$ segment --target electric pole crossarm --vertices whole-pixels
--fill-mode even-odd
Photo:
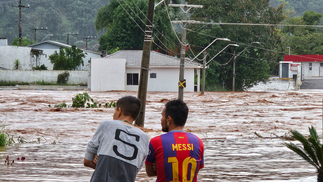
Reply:
[[[177,24],[189,23],[190,24],[200,24],[196,22],[198,21],[192,20],[182,20],[180,21],[171,21],[172,23]]]
[[[179,7],[194,8],[203,8],[203,5],[195,5],[181,4],[169,4],[170,7]]]

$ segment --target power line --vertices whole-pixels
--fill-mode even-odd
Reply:
[[[211,25],[219,25],[217,26],[224,25],[231,25],[248,26],[271,26],[288,27],[311,27],[322,28],[323,26],[323,25],[300,25],[284,24],[264,24],[248,23],[226,23],[218,22],[220,23],[208,22],[204,22],[200,21],[190,20],[191,25],[192,24],[196,24]],[[175,23],[181,23],[184,21],[172,21]]]
[[[146,24],[145,23],[134,10],[130,7],[128,3],[124,0],[124,1],[130,9],[142,22],[142,23]],[[153,32],[153,36],[154,34],[155,36],[159,41],[165,48],[170,50],[171,51],[158,37],[159,36],[156,36]],[[136,4],[132,1],[134,5],[138,8],[136,9],[139,9],[142,14],[144,14]],[[154,28],[154,24],[152,22],[151,23],[149,19],[147,19],[146,15],[144,15],[145,17],[149,22],[150,23],[153,25]],[[156,27],[155,29],[159,32],[159,31]]]
[[[175,35],[176,35],[177,40],[178,40],[181,45],[185,45],[183,43],[179,38],[172,23],[171,20],[169,12],[167,6],[166,2],[164,1],[165,8],[169,19],[173,30]]]
[[[169,42],[176,46],[176,44],[175,43],[171,41],[165,36],[156,28],[155,27],[154,25],[154,30],[155,28],[158,32],[160,34]],[[141,10],[137,5],[138,4],[133,3],[141,13],[143,14],[146,19],[147,19],[147,17]],[[149,23],[153,24],[153,22],[151,22]],[[133,2],[133,0],[131,1]],[[149,19],[148,20],[149,22]]]
[[[121,1],[117,0],[121,6],[128,15],[140,29],[146,36],[146,33],[145,32],[137,22],[130,14],[124,7],[120,2]],[[159,45],[154,42],[153,42],[155,45],[161,48]],[[166,52],[171,53],[169,52],[164,49],[161,50],[164,50]]]

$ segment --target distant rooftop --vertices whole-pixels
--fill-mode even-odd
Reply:
[[[28,46],[29,47],[33,47],[44,44],[50,44],[60,47],[65,47],[63,48],[67,47],[71,48],[73,46],[66,44],[50,40],[46,40],[46,41],[36,43]],[[98,54],[101,55],[101,53],[93,51],[82,49],[84,52],[89,52],[94,54]]]

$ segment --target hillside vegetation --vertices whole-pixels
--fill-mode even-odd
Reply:
[[[94,20],[98,9],[103,6],[109,4],[109,0],[32,0],[22,0],[22,5],[25,6],[30,5],[30,8],[22,8],[22,36],[34,40],[34,28],[47,27],[49,30],[39,30],[36,32],[37,38],[36,42],[39,42],[45,38],[66,43],[67,39],[66,33],[78,33],[78,35],[70,35],[69,40],[70,44],[77,43],[79,47],[85,46],[85,36],[98,36],[97,32],[94,25]],[[4,0],[0,0],[0,37],[8,39],[9,45],[18,35],[19,8],[14,6],[18,6],[20,1]],[[95,39],[91,39],[88,46],[89,48],[99,42]],[[53,34],[53,37],[46,37],[47,34]]]

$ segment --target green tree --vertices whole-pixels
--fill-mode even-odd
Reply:
[[[27,37],[23,37],[21,42],[21,46],[26,46],[36,43],[32,41],[28,38]],[[13,46],[19,46],[19,40],[16,36],[12,43]]]
[[[105,31],[104,35],[100,37],[99,41],[100,45],[99,50],[105,50],[108,52],[110,52],[118,47],[122,50],[138,50],[142,49],[144,36],[145,24],[148,8],[148,0],[139,0],[135,1],[129,0],[121,1],[121,5],[118,0],[111,0],[109,5],[101,7],[98,11],[95,21],[95,26],[97,31]],[[173,48],[179,46],[168,40],[174,40],[174,34],[171,30],[171,25],[168,19],[167,13],[163,7],[165,5],[162,5],[156,8],[154,18],[154,30],[155,40],[156,44],[161,45],[162,49]],[[160,43],[163,42],[163,45]]]
[[[290,47],[291,51],[291,54],[299,55],[316,54],[322,54],[323,50],[323,33],[320,29],[313,27],[287,27],[282,28],[282,33],[284,37],[287,37],[287,40],[283,47]],[[284,21],[288,24],[299,25],[316,25],[320,24],[323,16],[321,13],[317,13],[313,11],[305,12],[302,17],[291,17]]]
[[[73,44],[71,48],[67,47],[64,48],[60,46],[59,53],[56,51],[51,55],[49,57],[50,60],[53,65],[53,69],[56,70],[75,70],[80,64],[84,65],[83,59],[87,53],[83,53],[83,51],[74,45]]]
[[[318,174],[317,178],[317,182],[323,182],[323,148],[316,131],[314,127],[312,125],[309,129],[310,137],[307,138],[305,137],[297,131],[296,130],[292,130],[290,131],[292,135],[293,138],[301,143],[303,147],[300,147],[292,143],[285,143],[285,147],[286,146],[300,156],[309,163],[316,168]]]
[[[277,50],[277,45],[280,41],[279,28],[276,26],[245,26],[223,25],[191,25],[189,28],[194,31],[189,31],[187,36],[189,43],[193,43],[192,48],[194,52],[198,53],[211,42],[216,37],[228,37],[234,43],[238,43],[241,47],[230,47],[221,54],[215,58],[215,62],[226,65],[221,66],[213,62],[209,66],[206,72],[206,85],[220,85],[224,82],[225,86],[230,89],[232,88],[233,69],[232,61],[228,62],[232,57],[234,52],[239,53],[247,47],[251,42],[261,42],[261,46],[254,47],[255,45],[248,47],[236,60],[236,82],[235,86],[236,90],[243,90],[268,79],[270,74],[278,64],[278,55],[274,52],[265,50]],[[230,1],[224,0],[211,1],[207,0],[192,0],[190,4],[202,4],[204,8],[200,9],[196,8],[192,14],[192,19],[206,22],[243,23],[268,24],[278,24],[284,19],[283,6],[276,8],[269,6],[269,0],[234,0]],[[207,51],[213,57],[229,43],[224,41],[216,41]]]

